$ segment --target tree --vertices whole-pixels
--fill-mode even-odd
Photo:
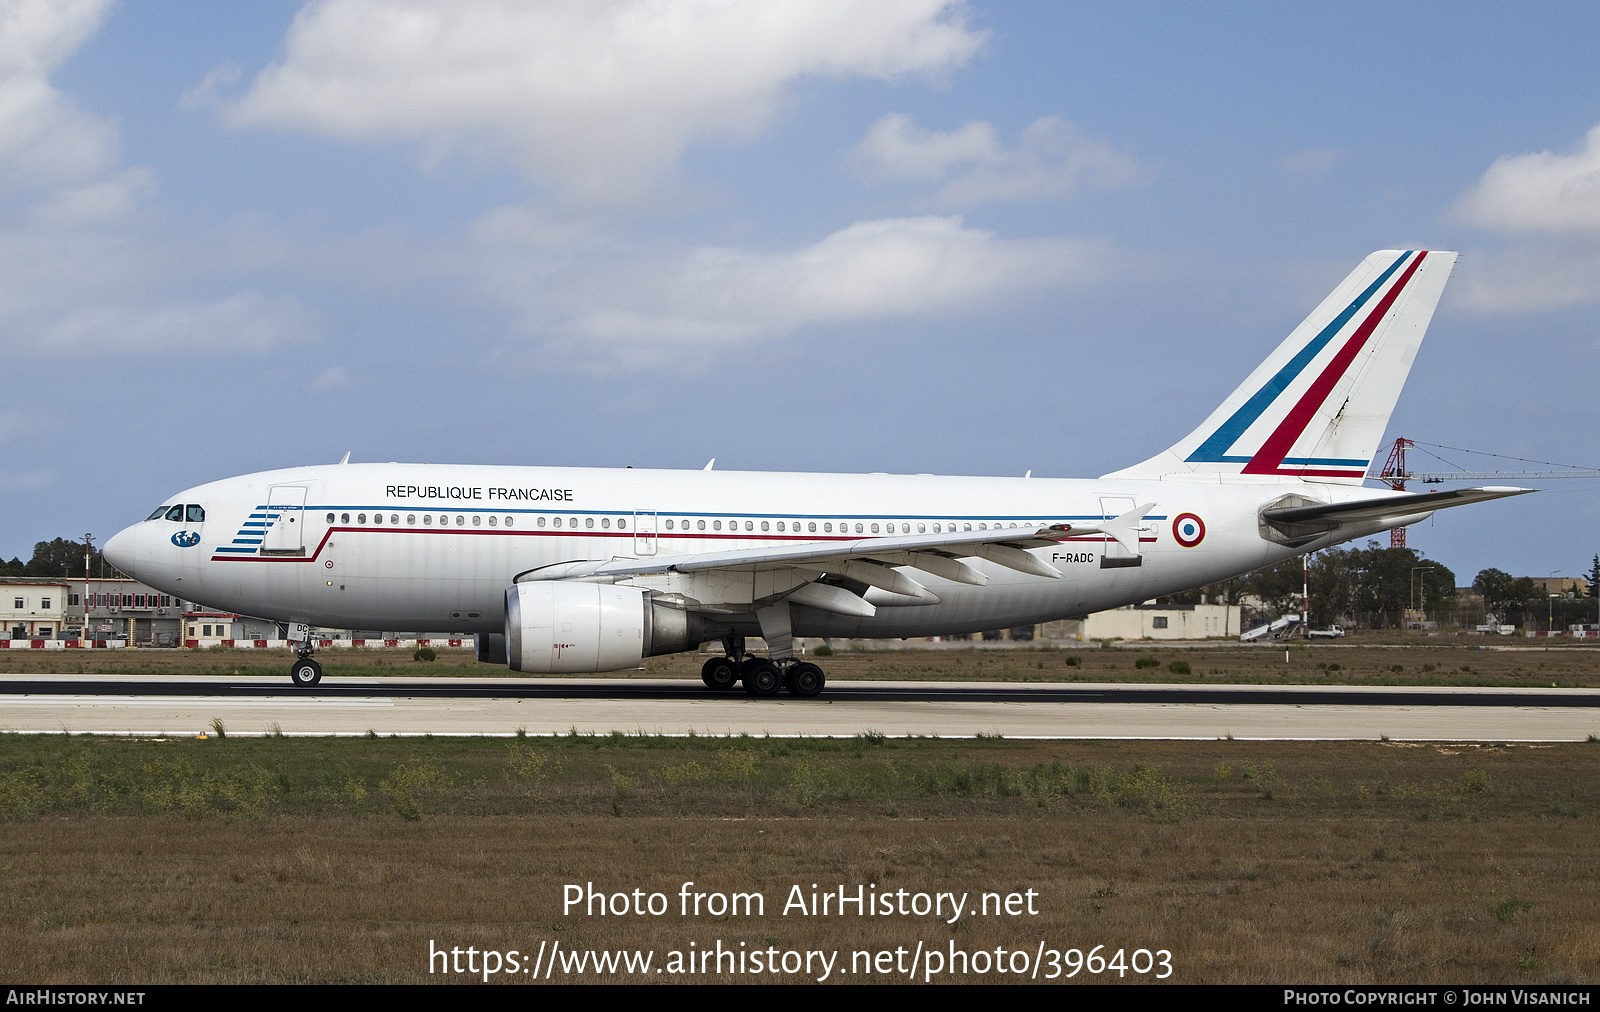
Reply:
[[[1526,624],[1526,615],[1531,601],[1540,596],[1539,592],[1532,579],[1527,577],[1515,578],[1500,570],[1491,568],[1480,572],[1474,581],[1473,587],[1483,597],[1486,611],[1498,616],[1502,623],[1520,625]]]
[[[1299,611],[1303,582],[1303,564],[1299,556],[1250,573],[1242,579],[1243,592],[1255,596],[1265,613],[1278,615]]]
[[[9,563],[0,558],[0,576],[14,576],[19,577],[24,575],[24,564],[19,558],[14,557]]]
[[[84,569],[84,543],[58,538],[51,541],[36,543],[32,557],[22,568],[20,575],[33,577],[56,578],[82,576]],[[104,568],[98,549],[91,549],[91,573],[100,576]]]
[[[1600,554],[1595,554],[1588,580],[1588,585],[1587,596],[1591,598],[1600,597]]]

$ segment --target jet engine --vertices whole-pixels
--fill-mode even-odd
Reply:
[[[580,582],[537,581],[514,584],[506,590],[505,660],[512,670],[534,673],[593,673],[637,667],[643,657],[696,649],[706,637],[704,622],[698,615],[653,600],[648,590],[632,587]]]

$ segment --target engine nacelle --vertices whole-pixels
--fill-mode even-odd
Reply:
[[[534,673],[593,673],[637,667],[644,656],[695,649],[705,638],[705,626],[698,615],[653,602],[648,592],[639,588],[579,582],[537,581],[515,584],[506,590],[505,661],[512,670]]]

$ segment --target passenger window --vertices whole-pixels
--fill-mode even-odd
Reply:
[[[346,524],[350,523],[350,514],[346,513],[342,513],[340,517],[340,522]]]
[[[712,525],[714,530],[720,531],[722,528],[722,520],[715,520]]]
[[[576,529],[578,525],[578,521],[576,517],[570,517],[569,520],[569,527]]]
[[[665,522],[665,528],[670,531],[674,529],[674,521],[671,519],[667,519]]]
[[[917,533],[926,533],[926,525],[923,523],[919,523],[917,526]]]
[[[357,515],[357,522],[364,525],[367,520],[366,514],[362,513]]]
[[[761,521],[760,527],[763,532],[767,532],[770,530],[768,521]],[[749,529],[749,525],[747,522],[747,529]]]
[[[870,528],[871,533],[875,534],[879,532],[879,526],[877,523],[873,523]]]
[[[611,524],[610,518],[601,518],[601,525],[602,529],[609,529]]]
[[[778,533],[784,532],[785,528],[784,522],[780,521],[776,524]]]
[[[481,525],[482,521],[482,517],[478,515],[474,515],[472,519],[472,524],[476,527]]]
[[[491,515],[488,519],[489,526],[493,527],[497,525],[497,517]]]
[[[626,529],[626,519],[617,519],[617,525],[618,529]],[[687,521],[684,522],[685,530],[687,526]]]
[[[399,519],[398,515],[391,515],[389,522],[393,525],[399,525]]]
[[[417,521],[415,515],[407,515],[407,524],[411,526],[415,526]],[[330,522],[332,518],[330,513]]]
[[[558,517],[554,517],[552,520],[552,526],[559,529],[562,525],[562,518]]]
[[[963,525],[963,531],[970,531],[973,529],[971,523],[967,523]]]
[[[809,522],[808,525],[808,532],[815,532],[817,528],[815,522]]]
[[[379,524],[380,525],[384,523],[384,518],[382,514],[374,514],[373,520],[375,524]]]
[[[186,506],[187,521],[193,523],[200,523],[205,521],[205,512],[202,506],[193,504]]]
[[[504,521],[504,525],[509,528],[509,527],[513,526],[513,517],[507,516]]]
[[[326,516],[326,523],[332,524],[335,520],[335,515],[332,513],[328,513]]]
[[[697,520],[697,530],[704,530],[706,525],[704,520]]]
[[[426,526],[432,526],[432,516],[424,514],[423,517],[423,524]]]
[[[864,532],[862,523],[855,523],[855,532],[859,534]]]
[[[983,523],[979,523],[978,528],[980,531],[987,530],[987,525]]]
[[[457,526],[465,526],[465,519],[463,515],[457,515],[455,521]]]
[[[585,520],[585,527],[592,529],[594,526],[595,522],[593,517],[586,517]]]
[[[825,533],[831,533],[833,528],[832,522],[827,522],[823,525]]]

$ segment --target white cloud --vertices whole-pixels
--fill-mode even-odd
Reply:
[[[1567,156],[1546,152],[1498,157],[1479,181],[1459,197],[1449,215],[1458,222],[1516,238],[1500,251],[1463,256],[1459,269],[1462,274],[1462,305],[1470,311],[1488,313],[1545,311],[1600,301],[1600,127],[1589,129],[1583,149]]]
[[[18,211],[0,222],[0,351],[10,355],[75,355],[86,351],[158,355],[178,348],[197,355],[219,350],[257,350],[302,337],[310,328],[298,302],[249,290],[229,292],[247,258],[230,249],[227,235],[177,235],[148,205],[155,188],[154,174],[144,167],[119,167],[116,124],[82,111],[50,84],[50,75],[91,37],[105,18],[107,0],[11,0],[0,7],[0,195],[20,195]],[[196,295],[208,280],[213,291]]]
[[[1499,252],[1468,253],[1461,258],[1457,267],[1460,305],[1469,311],[1484,314],[1545,311],[1600,301],[1600,249],[1593,242],[1569,241],[1519,243]]]
[[[966,227],[958,217],[913,217],[858,222],[806,248],[787,253],[764,253],[721,247],[615,250],[530,270],[526,249],[483,250],[492,294],[523,309],[522,326],[557,352],[595,368],[643,368],[665,364],[693,366],[705,353],[784,335],[806,326],[894,318],[929,318],[971,311],[1028,291],[1092,283],[1108,274],[1112,253],[1103,241],[1060,238],[1004,240],[985,230]],[[506,242],[503,222],[496,238]]]
[[[851,161],[868,177],[877,180],[924,180],[944,183],[933,202],[946,206],[968,206],[991,201],[1071,198],[1084,189],[1109,190],[1148,183],[1155,169],[1055,116],[1040,118],[1022,132],[1014,149],[1003,146],[992,123],[975,121],[947,134],[918,128],[906,115],[892,114],[875,121],[851,153]]]
[[[144,354],[177,350],[194,357],[225,351],[259,351],[302,338],[309,329],[305,312],[292,296],[270,298],[255,292],[242,292],[213,302],[152,306],[105,304],[65,313],[52,321],[37,338],[41,348],[59,352],[93,350],[103,352]]]
[[[1584,149],[1569,155],[1557,155],[1547,150],[1540,153],[1502,156],[1494,162],[1475,186],[1462,195],[1454,209],[1455,217],[1464,223],[1501,233],[1577,233],[1600,234],[1600,124],[1589,130]]]
[[[608,3],[457,3],[444,0],[318,0],[300,11],[287,35],[282,59],[264,69],[225,114],[231,126],[309,130],[353,142],[419,141],[432,159],[459,148],[509,154],[525,172],[579,201],[605,203],[638,198],[655,186],[686,144],[699,138],[751,136],[771,118],[787,83],[807,75],[885,78],[947,71],[966,62],[983,43],[984,35],[966,29],[961,3],[947,0],[758,0],[732,3],[725,0],[612,0]]]
[[[78,109],[49,83],[49,75],[99,27],[109,0],[11,0],[0,12],[0,191],[42,186],[71,185],[94,178],[115,166],[118,144],[114,125]]]
[[[1345,153],[1339,149],[1327,148],[1312,148],[1291,153],[1278,161],[1277,166],[1292,175],[1311,182],[1320,181],[1345,157]]]
[[[311,381],[310,387],[319,392],[325,392],[345,387],[349,385],[351,381],[346,368],[340,364],[328,368]]]

